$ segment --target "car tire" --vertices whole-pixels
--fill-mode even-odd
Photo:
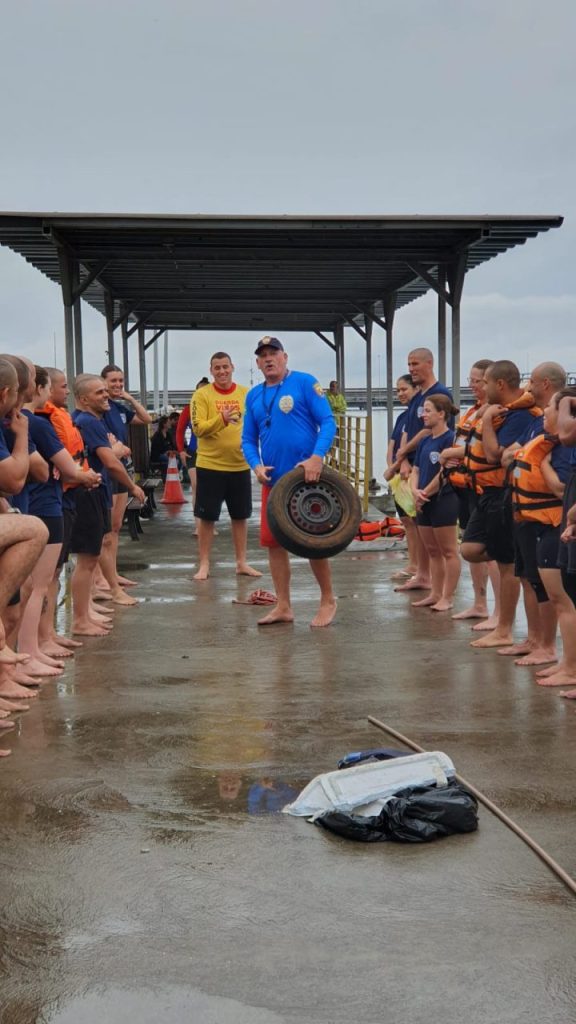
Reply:
[[[291,553],[305,558],[320,559],[332,557],[345,549],[357,534],[362,516],[362,510],[359,496],[346,478],[334,470],[324,466],[318,483],[305,483],[303,467],[298,467],[280,478],[270,491],[267,504],[267,518],[271,532],[280,545]]]

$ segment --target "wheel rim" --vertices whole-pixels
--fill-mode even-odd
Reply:
[[[287,505],[288,514],[292,522],[304,533],[310,536],[319,536],[329,534],[341,524],[344,512],[341,501],[330,485],[321,480],[314,484],[301,483],[291,492]]]

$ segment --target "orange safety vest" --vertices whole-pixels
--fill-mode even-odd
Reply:
[[[83,439],[79,431],[75,426],[67,409],[55,406],[52,402],[48,401],[41,409],[36,410],[36,414],[43,416],[49,420],[59,439],[74,460],[79,463],[83,471],[89,470]],[[78,484],[67,482],[64,486],[64,491],[78,486]]]
[[[457,426],[454,441],[454,448],[467,442],[473,428],[473,424],[476,419],[481,405],[477,401],[472,407],[462,414]],[[472,488],[472,481],[466,470],[463,461],[459,466],[445,471],[445,475],[453,487],[462,488]]]
[[[563,501],[551,492],[544,478],[541,467],[544,459],[558,444],[558,440],[544,434],[540,434],[516,452],[511,468],[511,486],[514,517],[516,521],[533,521],[557,527],[561,523]]]
[[[358,533],[354,539],[360,541],[367,542],[386,537],[393,537],[400,538],[405,536],[405,530],[400,520],[395,517],[386,517],[384,520],[373,522],[362,521],[359,526]]]
[[[504,486],[506,480],[507,470],[499,463],[490,462],[486,457],[482,440],[483,420],[478,420],[471,429],[465,448],[464,465],[475,492],[481,494],[485,488],[498,488]],[[528,410],[532,416],[536,418],[542,414],[542,410],[535,405],[533,397],[530,393],[524,392],[519,398],[505,407],[505,411],[498,415],[493,421],[495,430],[499,429],[503,424],[509,411]]]

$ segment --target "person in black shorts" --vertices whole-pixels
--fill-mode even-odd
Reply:
[[[401,405],[407,408],[397,417],[389,440],[387,452],[387,469],[383,476],[385,480],[399,482],[400,463],[396,461],[408,413],[407,407],[418,390],[414,384],[410,374],[405,374],[398,378],[396,385],[397,398]],[[396,511],[405,530],[408,558],[408,566],[393,574],[391,578],[401,580],[410,580],[417,572],[417,562],[418,540],[414,517],[407,514],[405,510],[395,498]]]
[[[251,474],[241,448],[242,426],[247,388],[232,381],[234,367],[228,353],[218,352],[211,357],[210,367],[213,383],[198,389],[192,397],[191,408],[192,429],[198,440],[196,468],[197,480],[194,514],[198,521],[199,567],[193,579],[200,581],[207,580],[210,570],[210,556],[216,523],[219,519],[222,506],[225,501],[232,523],[232,534],[236,558],[236,574],[256,577],[263,575],[247,563],[247,522],[252,512]]]
[[[468,562],[483,562],[494,560],[498,563],[500,578],[500,606],[498,623],[494,630],[472,642],[472,646],[482,648],[511,646],[513,642],[512,630],[521,586],[514,574],[515,552],[514,548],[512,508],[506,480],[506,472],[501,463],[503,452],[513,443],[521,440],[535,418],[541,414],[532,396],[520,387],[520,371],[510,360],[498,360],[485,371],[487,407],[480,422],[476,424],[466,449],[465,466],[472,479],[478,500],[465,531],[461,548],[462,557]]]
[[[430,595],[413,603],[413,607],[429,607],[434,611],[446,611],[453,607],[453,597],[458,584],[461,569],[457,535],[458,499],[454,490],[441,473],[440,452],[453,445],[454,433],[448,426],[448,420],[457,412],[450,398],[443,394],[430,394],[423,404],[423,424],[430,434],[422,439],[417,447],[411,477],[411,482],[417,510],[417,525],[429,556],[432,586]]]
[[[83,438],[90,468],[101,475],[102,483],[98,488],[77,494],[77,514],[71,541],[71,551],[78,556],[72,582],[73,609],[74,615],[73,632],[78,635],[97,636],[107,635],[109,631],[106,625],[93,616],[90,602],[93,580],[104,537],[111,530],[111,477],[126,486],[130,494],[143,504],[145,500],[144,492],[130,477],[119,459],[113,453],[103,416],[109,407],[108,393],[103,378],[90,374],[81,374],[74,381],[74,393],[77,406],[74,421]]]

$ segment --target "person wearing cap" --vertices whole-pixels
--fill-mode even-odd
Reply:
[[[333,414],[320,384],[309,374],[288,370],[288,357],[280,340],[269,336],[261,339],[255,351],[257,364],[265,379],[247,394],[242,446],[247,461],[262,486],[261,545],[268,549],[270,568],[277,596],[277,605],[260,621],[259,625],[292,622],[294,618],[290,597],[290,564],[288,552],[278,544],[268,527],[266,509],[269,492],[278,479],[298,465],[303,465],[306,482],[316,482],[320,477],[324,458],[330,449],[336,429]],[[320,606],[311,626],[324,627],[331,623],[336,613],[336,601],[332,587],[329,561],[325,559],[310,559],[310,565],[320,588]]]
[[[215,530],[215,523],[219,520],[222,504],[226,502],[231,521],[237,574],[258,577],[263,575],[247,563],[247,522],[252,513],[252,500],[250,471],[241,448],[242,421],[247,387],[233,382],[234,365],[226,352],[217,352],[211,357],[210,368],[213,382],[197,389],[191,400],[191,427],[198,440],[196,467],[196,490],[194,514],[197,521],[199,552],[199,567],[193,579],[204,582],[209,576],[211,551]]]

